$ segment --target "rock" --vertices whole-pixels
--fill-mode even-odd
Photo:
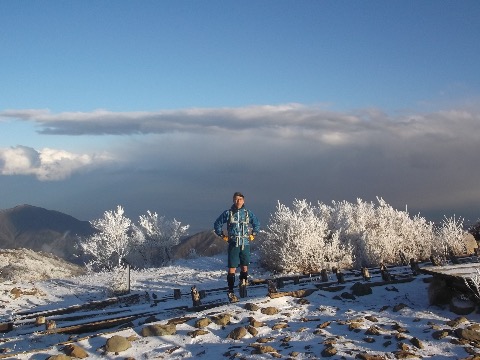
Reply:
[[[45,329],[47,330],[51,330],[56,328],[56,322],[53,320],[47,320],[45,323]]]
[[[253,345],[249,345],[255,349],[251,352],[254,354],[277,353],[277,350],[273,348],[274,347],[268,345],[252,344]]]
[[[450,331],[448,330],[439,330],[432,333],[432,337],[437,340],[443,339],[444,338],[450,335]]]
[[[257,311],[260,307],[258,305],[251,303],[246,303],[245,305],[245,309],[251,311]]]
[[[407,351],[399,350],[401,351],[394,352],[394,355],[396,359],[407,359],[412,358],[417,359],[420,357],[415,354]]]
[[[361,354],[357,354],[355,358],[357,359],[366,360],[383,360],[387,359],[383,356],[377,355],[372,355],[365,353],[359,353]]]
[[[185,323],[190,320],[194,319],[194,317],[190,317],[184,316],[183,317],[173,318],[168,320],[167,323],[168,324],[172,324],[177,325]]]
[[[194,338],[201,335],[205,335],[209,333],[208,331],[201,329],[196,329],[198,330],[191,331],[186,334],[193,338]]]
[[[471,313],[475,310],[476,306],[476,305],[473,301],[465,299],[462,299],[455,296],[453,296],[450,301],[449,308],[450,306],[450,311],[458,315],[466,315]]]
[[[64,350],[66,354],[74,358],[82,358],[80,359],[86,358],[88,357],[88,353],[82,348],[77,345],[73,344],[70,344],[65,346]]]
[[[329,357],[333,356],[337,354],[337,349],[333,346],[329,345],[324,348],[321,353],[322,357]]]
[[[326,321],[318,325],[317,326],[316,328],[319,329],[323,329],[327,327],[331,324],[331,321]]]
[[[145,327],[141,330],[141,334],[143,337],[154,336],[160,336],[171,335],[176,334],[176,325],[172,324],[167,324],[163,325],[159,324],[152,324],[154,325],[149,325]]]
[[[272,326],[272,330],[278,330],[283,329],[288,327],[288,324],[284,322],[279,322],[281,323],[277,323]]]
[[[261,313],[267,315],[274,315],[279,313],[279,310],[277,308],[273,307],[266,307],[261,309]]]
[[[216,324],[222,326],[228,325],[230,323],[231,315],[227,313],[224,314],[216,315],[210,318]]]
[[[371,287],[367,284],[356,282],[351,288],[353,295],[358,296],[363,296],[372,294],[372,290]]]
[[[249,320],[249,324],[254,327],[255,327],[255,328],[264,326],[266,325],[262,322],[258,321],[252,317],[250,317]]]
[[[253,326],[247,326],[247,331],[253,336],[257,336],[258,334],[258,330]]]
[[[238,340],[246,336],[247,332],[247,329],[244,327],[238,327],[231,331],[227,337],[228,338],[236,340]]]
[[[401,303],[399,304],[398,304],[393,307],[393,311],[396,312],[397,312],[405,308],[409,308],[408,307],[406,304],[402,303]]]
[[[115,335],[110,338],[107,341],[105,345],[105,350],[108,352],[118,353],[124,351],[128,349],[132,346],[130,342],[124,337],[117,335]]]
[[[408,329],[403,327],[397,323],[393,324],[395,325],[392,325],[392,329],[395,330],[400,333],[409,333],[409,330]]]
[[[194,325],[197,328],[204,328],[208,326],[208,325],[212,323],[212,321],[208,318],[201,318],[196,321]]]
[[[50,356],[46,359],[48,360],[70,360],[73,358],[71,357],[66,355],[60,354],[58,355],[56,355]]]
[[[428,287],[428,296],[430,305],[435,305],[448,304],[452,296],[452,292],[443,279],[437,276],[434,276]]]
[[[455,328],[461,325],[461,324],[469,322],[470,321],[466,318],[462,316],[461,316],[454,319],[450,320],[446,323],[447,325],[453,328]]]
[[[470,341],[479,342],[480,340],[480,332],[476,330],[466,328],[466,329],[459,328],[455,330],[455,334],[458,338],[463,339]]]
[[[348,292],[344,292],[340,295],[341,297],[341,298],[349,300],[355,300],[355,296],[352,294]]]
[[[377,335],[375,336],[381,335],[381,331],[379,327],[373,325],[369,327],[365,332],[366,335]]]
[[[472,234],[468,233],[464,238],[463,240],[466,248],[466,253],[469,255],[471,255],[475,253],[475,249],[478,248],[478,245],[476,241],[474,236]]]
[[[38,316],[35,321],[35,325],[37,325],[37,326],[45,324],[46,320],[45,316]]]
[[[359,329],[361,328],[362,324],[361,322],[351,322],[349,325],[349,329],[350,331],[354,330]]]
[[[423,343],[422,343],[418,338],[414,337],[410,339],[410,341],[415,347],[419,349],[423,349],[424,347]]]
[[[255,342],[260,343],[264,343],[269,342],[274,340],[276,339],[272,337],[268,337],[266,338],[261,338],[257,339],[257,341]]]

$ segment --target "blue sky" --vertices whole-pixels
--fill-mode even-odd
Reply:
[[[326,202],[361,199],[374,201],[378,195],[394,207],[437,219],[454,213],[471,221],[479,219],[480,173],[477,166],[480,92],[480,3],[476,1],[134,1],[21,1],[0,1],[0,55],[0,209],[26,203],[62,211],[83,220],[92,220],[121,204],[133,220],[150,210],[192,225],[192,230],[209,228],[219,212],[230,205],[233,191],[246,192],[246,205],[258,213],[265,226],[278,201],[289,204],[295,198]]]

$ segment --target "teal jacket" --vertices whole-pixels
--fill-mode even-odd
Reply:
[[[260,223],[254,213],[244,207],[237,209],[234,204],[230,209],[225,211],[218,217],[214,223],[214,231],[218,236],[222,236],[222,229],[224,224],[227,224],[227,229],[228,243],[237,246],[249,246],[249,235],[251,234],[256,235],[260,229]],[[251,225],[252,231],[249,231]]]

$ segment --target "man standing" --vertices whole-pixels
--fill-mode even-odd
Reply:
[[[214,224],[214,231],[216,235],[221,236],[224,240],[228,242],[228,272],[227,277],[228,291],[228,295],[231,300],[235,298],[234,291],[235,275],[236,269],[239,265],[241,268],[239,280],[241,285],[247,285],[248,271],[248,266],[250,262],[250,241],[253,241],[260,228],[260,224],[256,216],[249,210],[244,207],[244,195],[239,192],[235,192],[233,196],[233,204],[229,210],[225,210],[216,220]],[[223,225],[227,223],[227,234],[223,234]]]

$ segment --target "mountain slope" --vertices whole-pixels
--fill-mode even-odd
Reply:
[[[197,233],[182,240],[178,245],[173,248],[173,255],[174,259],[188,258],[192,255],[204,256],[209,257],[217,254],[224,253],[226,254],[227,245],[222,239],[217,236],[210,230]]]
[[[81,221],[69,215],[59,212],[29,205],[21,205],[13,208],[0,211],[0,248],[25,248],[52,253],[66,260],[75,261],[74,251],[75,253],[74,245],[78,236],[90,236],[95,231],[88,221]]]

